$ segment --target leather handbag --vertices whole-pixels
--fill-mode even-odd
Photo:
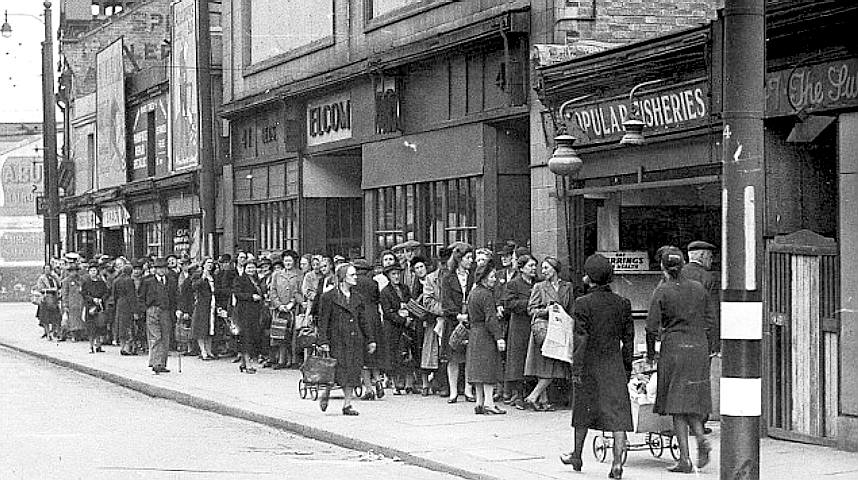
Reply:
[[[433,315],[420,303],[413,299],[411,299],[407,302],[406,307],[412,317],[422,322],[426,320]]]
[[[326,355],[313,354],[308,356],[301,367],[304,382],[310,384],[333,384],[335,380],[335,375],[337,360]]]
[[[291,336],[290,333],[293,327],[294,321],[294,315],[290,312],[284,312],[278,311],[274,317],[272,318],[270,330],[270,339],[283,340]]]
[[[464,351],[468,345],[469,333],[467,327],[462,323],[459,322],[451,334],[449,341],[450,348],[454,351],[459,352]]]

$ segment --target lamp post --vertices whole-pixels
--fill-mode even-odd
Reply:
[[[56,125],[56,121],[53,66],[53,53],[51,7],[51,2],[44,1],[44,40],[42,44],[42,91],[43,113],[43,145],[44,149],[43,166],[43,172],[45,205],[44,214],[45,258],[46,264],[53,257],[57,257],[60,253],[59,204]],[[0,33],[5,39],[12,36],[12,27],[8,21],[9,12],[4,12],[4,22],[0,28]],[[29,16],[41,21],[37,16],[25,14],[13,14],[11,15]]]

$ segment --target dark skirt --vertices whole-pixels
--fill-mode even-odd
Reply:
[[[376,350],[372,355],[364,353],[364,367],[372,369],[388,370],[390,367],[390,351],[388,339],[387,326],[378,315],[374,315],[370,321],[374,332],[374,337],[376,341]]]
[[[36,315],[39,320],[39,325],[43,327],[48,327],[53,326],[56,331],[58,331],[61,324],[61,315],[55,295],[53,301],[45,301],[43,300],[37,308],[37,313]]]
[[[574,392],[573,397],[572,426],[607,431],[633,431],[630,399],[627,387],[626,375],[622,365],[600,365],[592,368],[585,368],[585,372],[582,376],[580,384],[573,385]]]
[[[261,331],[259,327],[258,316],[255,315],[250,318],[244,319],[237,319],[239,327],[239,333],[236,339],[236,343],[238,352],[254,356],[258,354],[257,350],[259,346],[260,342]]]
[[[527,356],[528,345],[530,336],[530,319],[525,315],[513,315],[509,323],[508,329],[506,349],[506,363],[504,375],[504,381],[520,381],[524,380],[525,361]]]
[[[708,344],[704,334],[686,334],[668,333],[663,339],[659,356],[657,394],[653,412],[664,415],[683,414],[708,415],[711,411],[711,392]]]
[[[567,363],[557,360],[543,357],[541,351],[541,345],[537,345],[531,333],[529,337],[525,365],[525,376],[534,377],[541,379],[563,379],[568,377],[569,367]]]

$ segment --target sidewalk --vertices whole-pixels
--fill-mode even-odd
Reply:
[[[35,306],[27,304],[0,304],[0,346],[11,348],[158,397],[166,398],[188,405],[285,429],[312,438],[359,450],[370,450],[417,465],[473,479],[605,479],[610,463],[598,464],[592,453],[592,431],[585,452],[583,473],[577,474],[559,462],[558,454],[571,448],[570,411],[544,413],[518,411],[510,407],[504,416],[475,416],[472,403],[447,404],[445,399],[435,396],[425,398],[418,395],[394,396],[389,393],[381,401],[355,403],[360,417],[341,416],[341,393],[334,391],[328,412],[322,414],[316,402],[299,398],[297,386],[301,374],[295,370],[259,369],[256,375],[239,374],[237,366],[226,359],[212,362],[203,362],[194,357],[183,357],[181,374],[175,354],[169,359],[170,374],[154,375],[146,366],[146,356],[120,357],[117,347],[106,347],[106,353],[91,355],[87,343],[49,342],[40,338],[41,332],[34,317]],[[799,478],[858,478],[858,455],[827,448],[763,439],[761,443],[761,479]],[[655,458],[647,451],[629,451],[624,478],[645,480],[678,478],[664,470],[673,461],[666,449],[662,458]],[[713,436],[713,462],[695,477],[704,479],[718,479],[719,428],[716,422]],[[630,434],[631,442],[643,442],[644,435]]]

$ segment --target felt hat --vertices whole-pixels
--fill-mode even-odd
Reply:
[[[613,275],[613,266],[607,258],[599,254],[594,254],[587,258],[584,265],[584,271],[593,283],[600,285],[606,285],[611,282]]]
[[[681,251],[677,247],[671,246],[667,246],[663,251],[661,255],[660,262],[663,268],[668,269],[681,268],[685,263],[685,261]]]

